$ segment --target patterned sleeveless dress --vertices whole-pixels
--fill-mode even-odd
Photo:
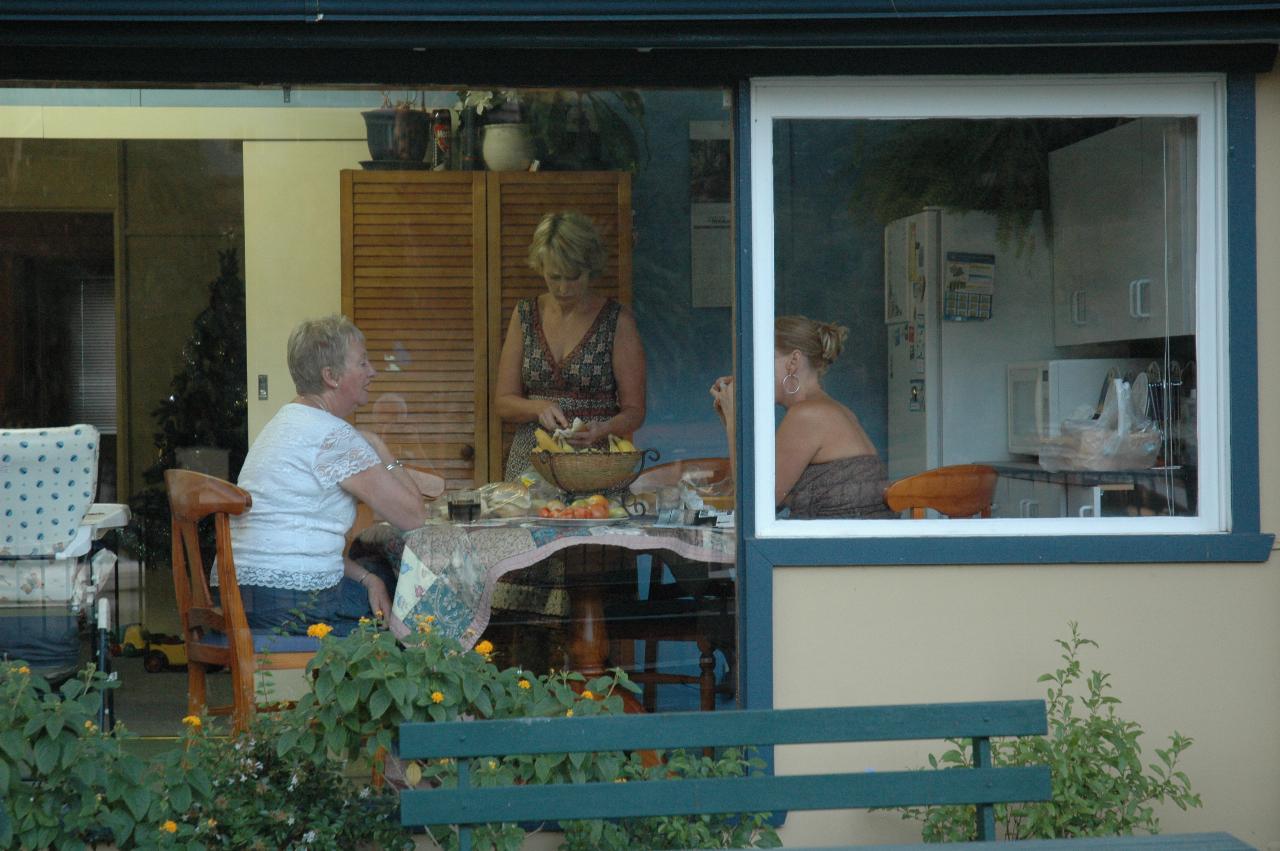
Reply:
[[[616,415],[620,410],[613,368],[613,348],[621,305],[610,297],[600,309],[595,320],[576,347],[560,363],[556,362],[545,337],[537,298],[519,301],[516,308],[522,334],[523,350],[521,373],[526,397],[532,399],[548,399],[557,403],[570,421],[577,417],[587,421],[605,421]],[[533,433],[539,425],[536,421],[522,423],[515,433],[504,470],[504,478],[509,481],[517,480],[530,465],[529,456],[537,444]]]

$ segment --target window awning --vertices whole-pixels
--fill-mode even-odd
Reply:
[[[556,85],[591,79],[595,85],[729,81],[760,74],[882,74],[929,67],[937,73],[997,72],[1002,67],[1045,73],[1100,70],[1265,70],[1271,67],[1280,38],[1280,2],[1201,0],[787,0],[767,4],[756,0],[0,0],[0,78],[274,82],[435,80],[474,84],[500,80],[509,85]]]

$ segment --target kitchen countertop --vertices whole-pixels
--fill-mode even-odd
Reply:
[[[1143,480],[1160,479],[1170,476],[1178,481],[1188,478],[1188,467],[1164,467],[1129,470],[1110,470],[1102,471],[1080,470],[1065,470],[1053,472],[1044,469],[1034,462],[1006,461],[976,462],[993,467],[1001,477],[1043,481],[1070,486],[1089,487],[1111,485],[1133,485]]]

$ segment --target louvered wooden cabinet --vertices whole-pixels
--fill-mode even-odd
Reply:
[[[526,266],[528,245],[537,223],[547,211],[577,210],[593,218],[609,251],[608,266],[594,288],[629,304],[631,299],[631,189],[629,172],[441,172],[348,170],[341,172],[342,309],[366,335],[370,360],[379,373],[370,390],[371,402],[355,414],[356,426],[380,432],[399,458],[425,461],[445,476],[451,489],[501,479],[506,451],[515,428],[498,420],[491,403],[500,349],[516,301],[545,291],[544,281]]]

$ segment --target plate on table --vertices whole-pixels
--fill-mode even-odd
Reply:
[[[543,517],[528,517],[527,521],[540,525],[568,527],[584,527],[608,525],[620,523],[630,519],[626,517],[592,518],[565,518]]]
[[[455,525],[470,527],[497,527],[517,525],[527,522],[533,518],[525,516],[519,516],[515,517],[497,517],[483,518],[471,521],[456,521]]]

